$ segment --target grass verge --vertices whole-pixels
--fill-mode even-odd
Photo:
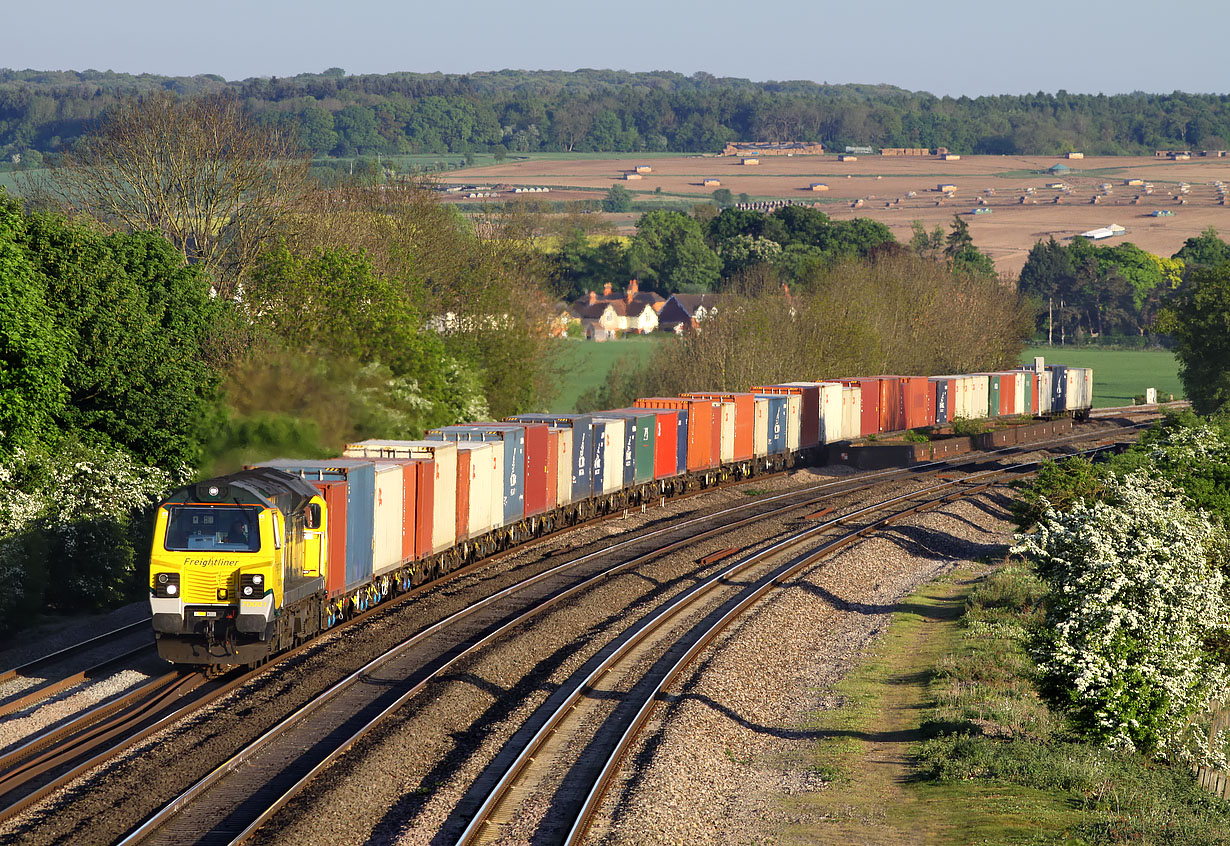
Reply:
[[[840,707],[815,713],[812,728],[821,738],[801,765],[825,781],[823,790],[786,798],[789,815],[802,821],[780,835],[780,842],[996,844],[1230,844],[1230,805],[1200,790],[1189,774],[1130,754],[1113,753],[1072,739],[1062,715],[1053,712],[1035,691],[1035,666],[1026,649],[1028,631],[1041,622],[1042,583],[1024,567],[1010,563],[996,566],[972,564],[927,585],[899,605],[892,624],[872,655],[833,690]]]

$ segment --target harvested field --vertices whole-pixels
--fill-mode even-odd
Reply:
[[[553,188],[543,199],[600,198],[613,184],[622,184],[640,197],[660,187],[664,195],[709,200],[713,191],[702,186],[703,179],[716,178],[736,196],[745,193],[755,202],[791,200],[804,204],[814,203],[833,218],[867,217],[886,223],[901,241],[909,240],[912,220],[921,220],[926,227],[948,226],[956,213],[965,215],[977,245],[993,257],[1000,271],[1019,272],[1034,241],[1052,236],[1062,239],[1115,222],[1127,228],[1125,235],[1100,242],[1108,245],[1127,240],[1153,253],[1170,256],[1189,238],[1209,226],[1230,233],[1230,205],[1223,206],[1216,182],[1230,182],[1230,158],[1208,158],[1174,161],[1152,157],[1093,157],[1070,161],[1058,157],[964,156],[957,162],[937,158],[860,156],[856,162],[838,162],[836,156],[767,157],[755,169],[742,166],[739,158],[708,155],[653,156],[653,171],[629,186],[621,176],[647,160],[641,157],[526,159],[448,173],[449,184],[471,181],[494,186],[545,185]],[[819,202],[809,186],[814,182],[825,182],[830,188]],[[1136,177],[1152,184],[1152,193],[1123,183]],[[935,189],[942,183],[956,185],[955,196],[945,197]],[[1045,171],[1060,162],[1073,169],[1056,176]],[[1149,213],[1163,208],[1175,215],[1156,218]],[[992,210],[992,214],[969,215],[975,206]],[[1059,181],[1068,187],[1061,190],[1045,187]]]

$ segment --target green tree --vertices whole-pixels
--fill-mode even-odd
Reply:
[[[46,300],[45,289],[26,253],[23,243],[26,238],[26,221],[16,203],[0,191],[0,458],[19,447],[27,447],[51,440],[67,394],[62,381],[69,361],[69,353],[63,334],[55,324],[52,310]]]
[[[637,224],[637,233],[628,249],[629,267],[635,277],[647,281],[663,292],[697,293],[710,291],[720,276],[721,261],[705,242],[699,223],[687,215],[672,211],[655,210],[643,215]]]
[[[62,376],[67,398],[56,417],[59,427],[87,439],[117,445],[142,461],[175,472],[196,466],[205,429],[212,422],[219,374],[210,353],[227,323],[223,319],[229,306],[210,295],[210,283],[198,266],[188,266],[179,252],[163,238],[153,233],[102,235],[70,224],[57,215],[40,214],[27,217],[25,242],[28,254],[45,291],[54,324],[63,337],[73,363]]]
[[[602,202],[602,211],[610,213],[623,213],[631,210],[633,196],[632,192],[620,185],[613,185],[608,191]]]
[[[1159,330],[1173,333],[1175,340],[1175,354],[1179,361],[1179,374],[1187,396],[1198,414],[1209,414],[1225,410],[1230,402],[1230,279],[1230,263],[1214,267],[1195,266],[1184,281],[1159,319]]]
[[[974,247],[968,224],[960,215],[954,215],[950,230],[945,239],[944,255],[951,261],[968,248]]]
[[[1181,249],[1173,257],[1182,260],[1187,268],[1195,265],[1206,266],[1216,266],[1226,261],[1230,261],[1230,245],[1220,238],[1217,230],[1209,225],[1199,236],[1187,239]]]
[[[713,193],[714,202],[719,206],[724,208],[733,204],[733,195],[729,188],[718,188]]]

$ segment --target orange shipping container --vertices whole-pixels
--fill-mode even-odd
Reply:
[[[735,427],[733,460],[738,461],[750,460],[753,456],[754,440],[755,401],[753,393],[695,392],[688,392],[685,397],[712,400],[731,403],[735,406]]]
[[[686,412],[687,444],[686,468],[690,471],[709,469],[715,465],[712,437],[712,419],[714,412],[713,401],[707,399],[660,397],[656,398],[640,398],[634,403],[635,407],[672,409]]]

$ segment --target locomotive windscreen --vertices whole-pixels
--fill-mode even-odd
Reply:
[[[171,506],[164,547],[169,551],[191,551],[210,550],[230,552],[255,552],[260,550],[260,538],[257,520],[259,509],[229,506]]]

